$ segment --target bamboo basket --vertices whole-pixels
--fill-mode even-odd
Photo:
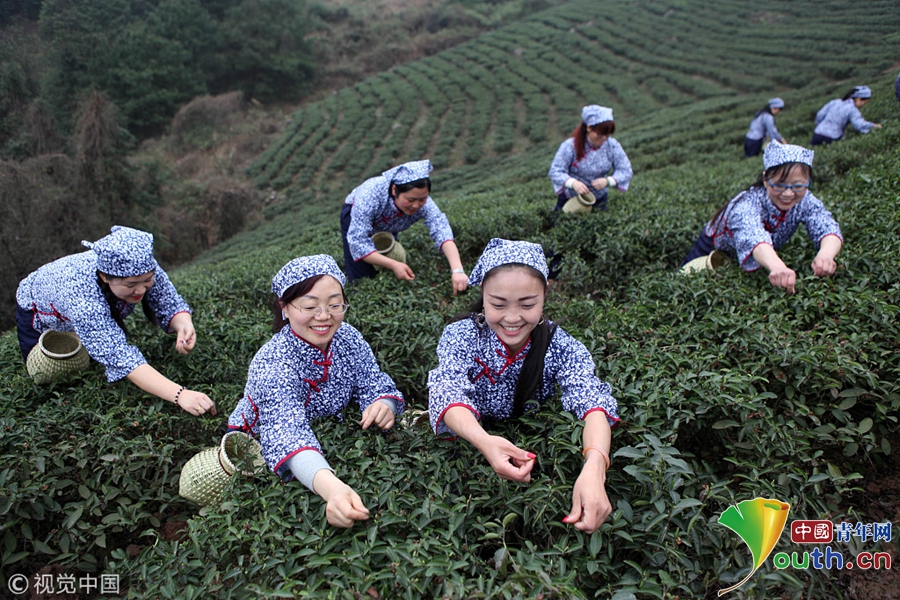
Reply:
[[[43,384],[60,379],[69,374],[84,370],[90,362],[90,357],[75,332],[60,332],[49,330],[42,333],[36,346],[30,351],[26,361],[26,370],[36,383]]]
[[[260,473],[264,468],[265,462],[262,456],[262,448],[258,441],[242,431],[231,431],[224,435],[219,446],[207,448],[197,454],[188,461],[182,470],[179,481],[179,495],[202,506],[208,506],[219,502],[226,483],[238,470],[238,464],[248,465],[250,469],[239,471],[243,476],[250,476]]]

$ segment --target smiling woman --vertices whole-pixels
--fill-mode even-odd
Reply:
[[[356,492],[335,475],[311,426],[314,419],[341,415],[352,401],[362,410],[360,424],[364,430],[373,425],[381,429],[392,429],[396,416],[404,411],[404,399],[391,378],[380,370],[372,351],[358,330],[342,321],[349,307],[343,289],[345,278],[333,259],[328,254],[294,258],[278,272],[271,283],[275,296],[273,329],[275,334],[255,355],[250,365],[244,395],[229,417],[229,430],[240,430],[259,437],[268,467],[285,480],[296,479],[325,500],[328,523],[338,527],[351,527],[355,521],[367,519],[369,512]]]
[[[35,348],[41,333],[48,331],[74,332],[92,358],[104,365],[109,382],[126,378],[145,391],[176,404],[191,414],[216,414],[214,403],[204,394],[186,389],[165,377],[148,364],[138,349],[126,342],[127,330],[124,320],[139,302],[149,320],[177,336],[175,349],[185,355],[195,347],[196,339],[190,308],[179,294],[153,256],[153,235],[126,227],[115,226],[109,235],[93,243],[83,242],[91,251],[61,258],[38,269],[23,280],[17,289],[17,332],[22,356],[27,361],[29,353],[41,351]]]
[[[419,220],[424,220],[436,247],[444,254],[451,269],[451,280],[454,295],[465,290],[467,280],[449,222],[445,216],[430,197],[432,164],[427,159],[405,163],[367,180],[347,196],[341,214],[341,224],[345,266],[350,284],[357,279],[377,276],[376,267],[388,268],[400,280],[411,280],[415,278],[413,270],[406,264],[378,252],[371,238],[374,233],[389,232],[396,238],[398,233],[407,229]]]
[[[480,421],[484,417],[499,419],[516,418],[549,401],[559,384],[562,391],[562,406],[585,423],[583,434],[584,466],[573,488],[571,510],[562,522],[591,533],[600,527],[612,511],[605,489],[606,472],[610,464],[611,427],[618,422],[618,405],[608,384],[601,382],[594,374],[595,365],[586,347],[543,316],[548,269],[542,248],[536,244],[495,238],[490,241],[472,272],[469,283],[481,286],[482,296],[473,304],[471,312],[462,316],[445,328],[437,349],[439,364],[428,376],[430,422],[437,434],[449,433],[470,441],[484,456],[501,479],[528,483],[537,457],[501,436],[487,434]]]
[[[756,182],[720,208],[703,230],[692,248],[682,263],[682,267],[715,251],[723,251],[736,255],[744,271],[754,271],[763,265],[769,272],[769,279],[773,286],[785,288],[790,294],[795,292],[796,272],[786,266],[776,252],[788,241],[802,222],[805,226],[810,238],[816,245],[818,252],[811,265],[814,274],[821,277],[833,275],[837,267],[835,259],[842,246],[841,228],[821,201],[808,191],[812,174],[813,152],[800,146],[775,143],[767,145],[763,158],[765,169]]]

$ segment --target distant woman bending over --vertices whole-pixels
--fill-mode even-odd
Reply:
[[[720,208],[704,228],[695,244],[682,263],[686,264],[696,258],[710,254],[715,249],[735,255],[744,271],[753,271],[762,266],[768,270],[771,284],[795,293],[796,273],[785,264],[777,252],[790,238],[802,222],[818,251],[811,265],[814,274],[821,277],[833,275],[837,267],[835,259],[842,246],[842,234],[838,224],[820,200],[808,191],[812,175],[813,151],[794,145],[769,144],[763,155],[764,169],[757,181]]]
[[[492,239],[472,271],[469,284],[481,286],[481,295],[470,312],[445,327],[438,346],[438,366],[428,374],[430,423],[437,434],[450,433],[469,441],[483,454],[500,478],[527,483],[537,457],[504,438],[487,433],[479,422],[483,416],[499,419],[517,418],[527,411],[552,400],[557,385],[561,387],[563,407],[585,423],[582,437],[584,464],[573,488],[571,510],[562,521],[588,533],[599,529],[612,510],[605,488],[606,474],[610,461],[611,427],[618,421],[617,402],[611,395],[609,386],[594,375],[595,366],[587,348],[543,315],[548,271],[542,247],[527,242]]]
[[[140,302],[146,317],[168,333],[176,334],[175,350],[185,355],[195,347],[196,337],[189,306],[179,294],[153,256],[153,234],[125,227],[114,226],[110,234],[93,243],[82,242],[92,250],[61,258],[41,267],[26,277],[17,288],[17,330],[20,347],[24,360],[35,349],[41,333],[49,330],[76,333],[90,357],[105,366],[107,379],[111,382],[126,378],[143,390],[175,404],[193,415],[216,414],[214,403],[203,393],[192,391],[170,380],[149,365],[136,347],[127,343],[124,320]]]
[[[467,279],[448,219],[430,197],[432,164],[427,159],[402,164],[364,182],[347,196],[341,214],[341,227],[345,266],[350,284],[357,279],[377,276],[375,265],[392,271],[399,280],[412,280],[416,275],[407,264],[379,253],[370,237],[377,232],[390,232],[397,238],[397,233],[407,229],[419,220],[423,220],[438,250],[443,253],[451,269],[451,281],[454,295],[465,290]]]
[[[787,140],[779,133],[775,125],[775,117],[783,110],[785,105],[783,99],[775,97],[769,100],[767,106],[757,112],[748,129],[744,144],[744,156],[747,158],[756,156],[760,154],[766,137],[779,143],[786,144]]]
[[[368,519],[369,512],[356,492],[340,479],[324,457],[322,448],[312,428],[314,419],[341,415],[351,402],[360,407],[362,428],[390,429],[404,408],[404,399],[391,378],[380,370],[371,349],[358,330],[342,321],[349,305],[344,294],[344,275],[329,255],[294,258],[278,272],[272,282],[272,291],[277,297],[275,305],[274,336],[257,352],[250,365],[244,395],[229,417],[229,429],[240,430],[258,436],[267,465],[284,480],[296,479],[326,501],[326,518],[335,527],[351,527],[355,521]]]
[[[882,124],[870,122],[862,117],[860,110],[871,99],[872,93],[868,86],[857,86],[848,91],[843,98],[831,100],[820,109],[815,117],[816,127],[811,141],[811,145],[827,144],[841,139],[847,126],[852,124],[858,132],[865,134],[873,129],[880,129]]]

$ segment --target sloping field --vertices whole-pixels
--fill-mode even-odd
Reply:
[[[290,132],[263,154],[252,169],[260,185],[289,190],[345,190],[347,184],[378,173],[401,161],[429,157],[437,168],[476,163],[485,155],[529,153],[535,144],[560,141],[577,123],[578,107],[594,101],[613,107],[618,119],[629,125],[628,139],[637,156],[652,154],[674,143],[693,145],[707,136],[692,123],[671,123],[661,132],[651,116],[661,108],[690,105],[714,98],[720,101],[700,108],[716,121],[728,117],[737,100],[749,94],[754,103],[776,91],[780,93],[876,73],[890,66],[895,58],[895,16],[888,17],[897,7],[891,2],[719,2],[715,3],[613,2],[575,0],[429,58],[365,80],[295,114]],[[739,120],[744,123],[747,110],[742,107]],[[730,139],[739,140],[739,126]]]
[[[0,557],[3,587],[14,573],[116,574],[130,598],[581,598],[709,598],[751,572],[751,550],[716,519],[730,505],[760,496],[790,502],[791,518],[899,524],[900,394],[900,105],[894,97],[900,17],[894,2],[724,3],[685,0],[668,4],[571,2],[444,53],[372,78],[297,113],[293,131],[256,163],[259,182],[287,190],[290,200],[269,209],[269,218],[171,277],[194,308],[199,347],[185,358],[138,317],[129,319],[135,341],[153,365],[174,380],[207,392],[221,408],[219,418],[194,419],[124,383],[107,385],[96,363],[73,382],[38,388],[26,377],[12,333],[0,342]],[[270,334],[267,292],[273,272],[295,255],[325,252],[341,258],[337,216],[343,196],[366,176],[396,162],[426,156],[436,161],[434,196],[450,218],[467,269],[493,236],[528,239],[565,251],[563,281],[549,296],[545,312],[585,343],[620,403],[623,423],[613,431],[613,466],[607,481],[614,512],[601,531],[588,536],[562,524],[580,466],[580,428],[555,404],[496,432],[539,455],[539,467],[527,486],[502,482],[472,446],[437,441],[426,429],[404,425],[385,435],[361,431],[352,415],[315,426],[330,462],[370,508],[373,519],[344,532],[326,526],[323,503],[297,484],[282,485],[274,476],[234,480],[222,509],[201,511],[177,496],[179,469],[199,450],[215,443],[244,386],[248,363]],[[776,93],[789,105],[777,124],[790,141],[808,142],[816,108],[858,82],[871,85],[875,96],[862,112],[885,128],[817,150],[813,189],[840,221],[846,242],[835,277],[820,281],[808,268],[815,252],[801,230],[780,254],[798,273],[797,295],[786,296],[761,273],[745,274],[734,268],[688,278],[674,270],[715,208],[754,180],[761,162],[740,160],[740,142],[753,111]],[[446,265],[419,225],[401,235],[418,278],[409,284],[384,275],[350,288],[348,321],[361,330],[414,409],[423,409],[440,330],[472,297],[451,297]],[[550,221],[554,196],[545,175],[556,146],[575,124],[585,100],[614,106],[620,140],[637,167],[630,192],[612,195],[607,213]],[[770,558],[734,598],[889,598],[900,586],[889,570],[776,568]],[[856,538],[831,547],[852,561],[861,550],[896,552],[895,545]],[[784,535],[775,550],[803,552]]]

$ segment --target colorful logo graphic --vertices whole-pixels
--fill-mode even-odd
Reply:
[[[718,522],[735,532],[748,546],[753,556],[753,569],[742,581],[726,589],[719,590],[718,597],[738,588],[747,582],[768,557],[781,535],[787,521],[790,504],[774,499],[758,498],[744,501],[725,510],[719,518]]]

